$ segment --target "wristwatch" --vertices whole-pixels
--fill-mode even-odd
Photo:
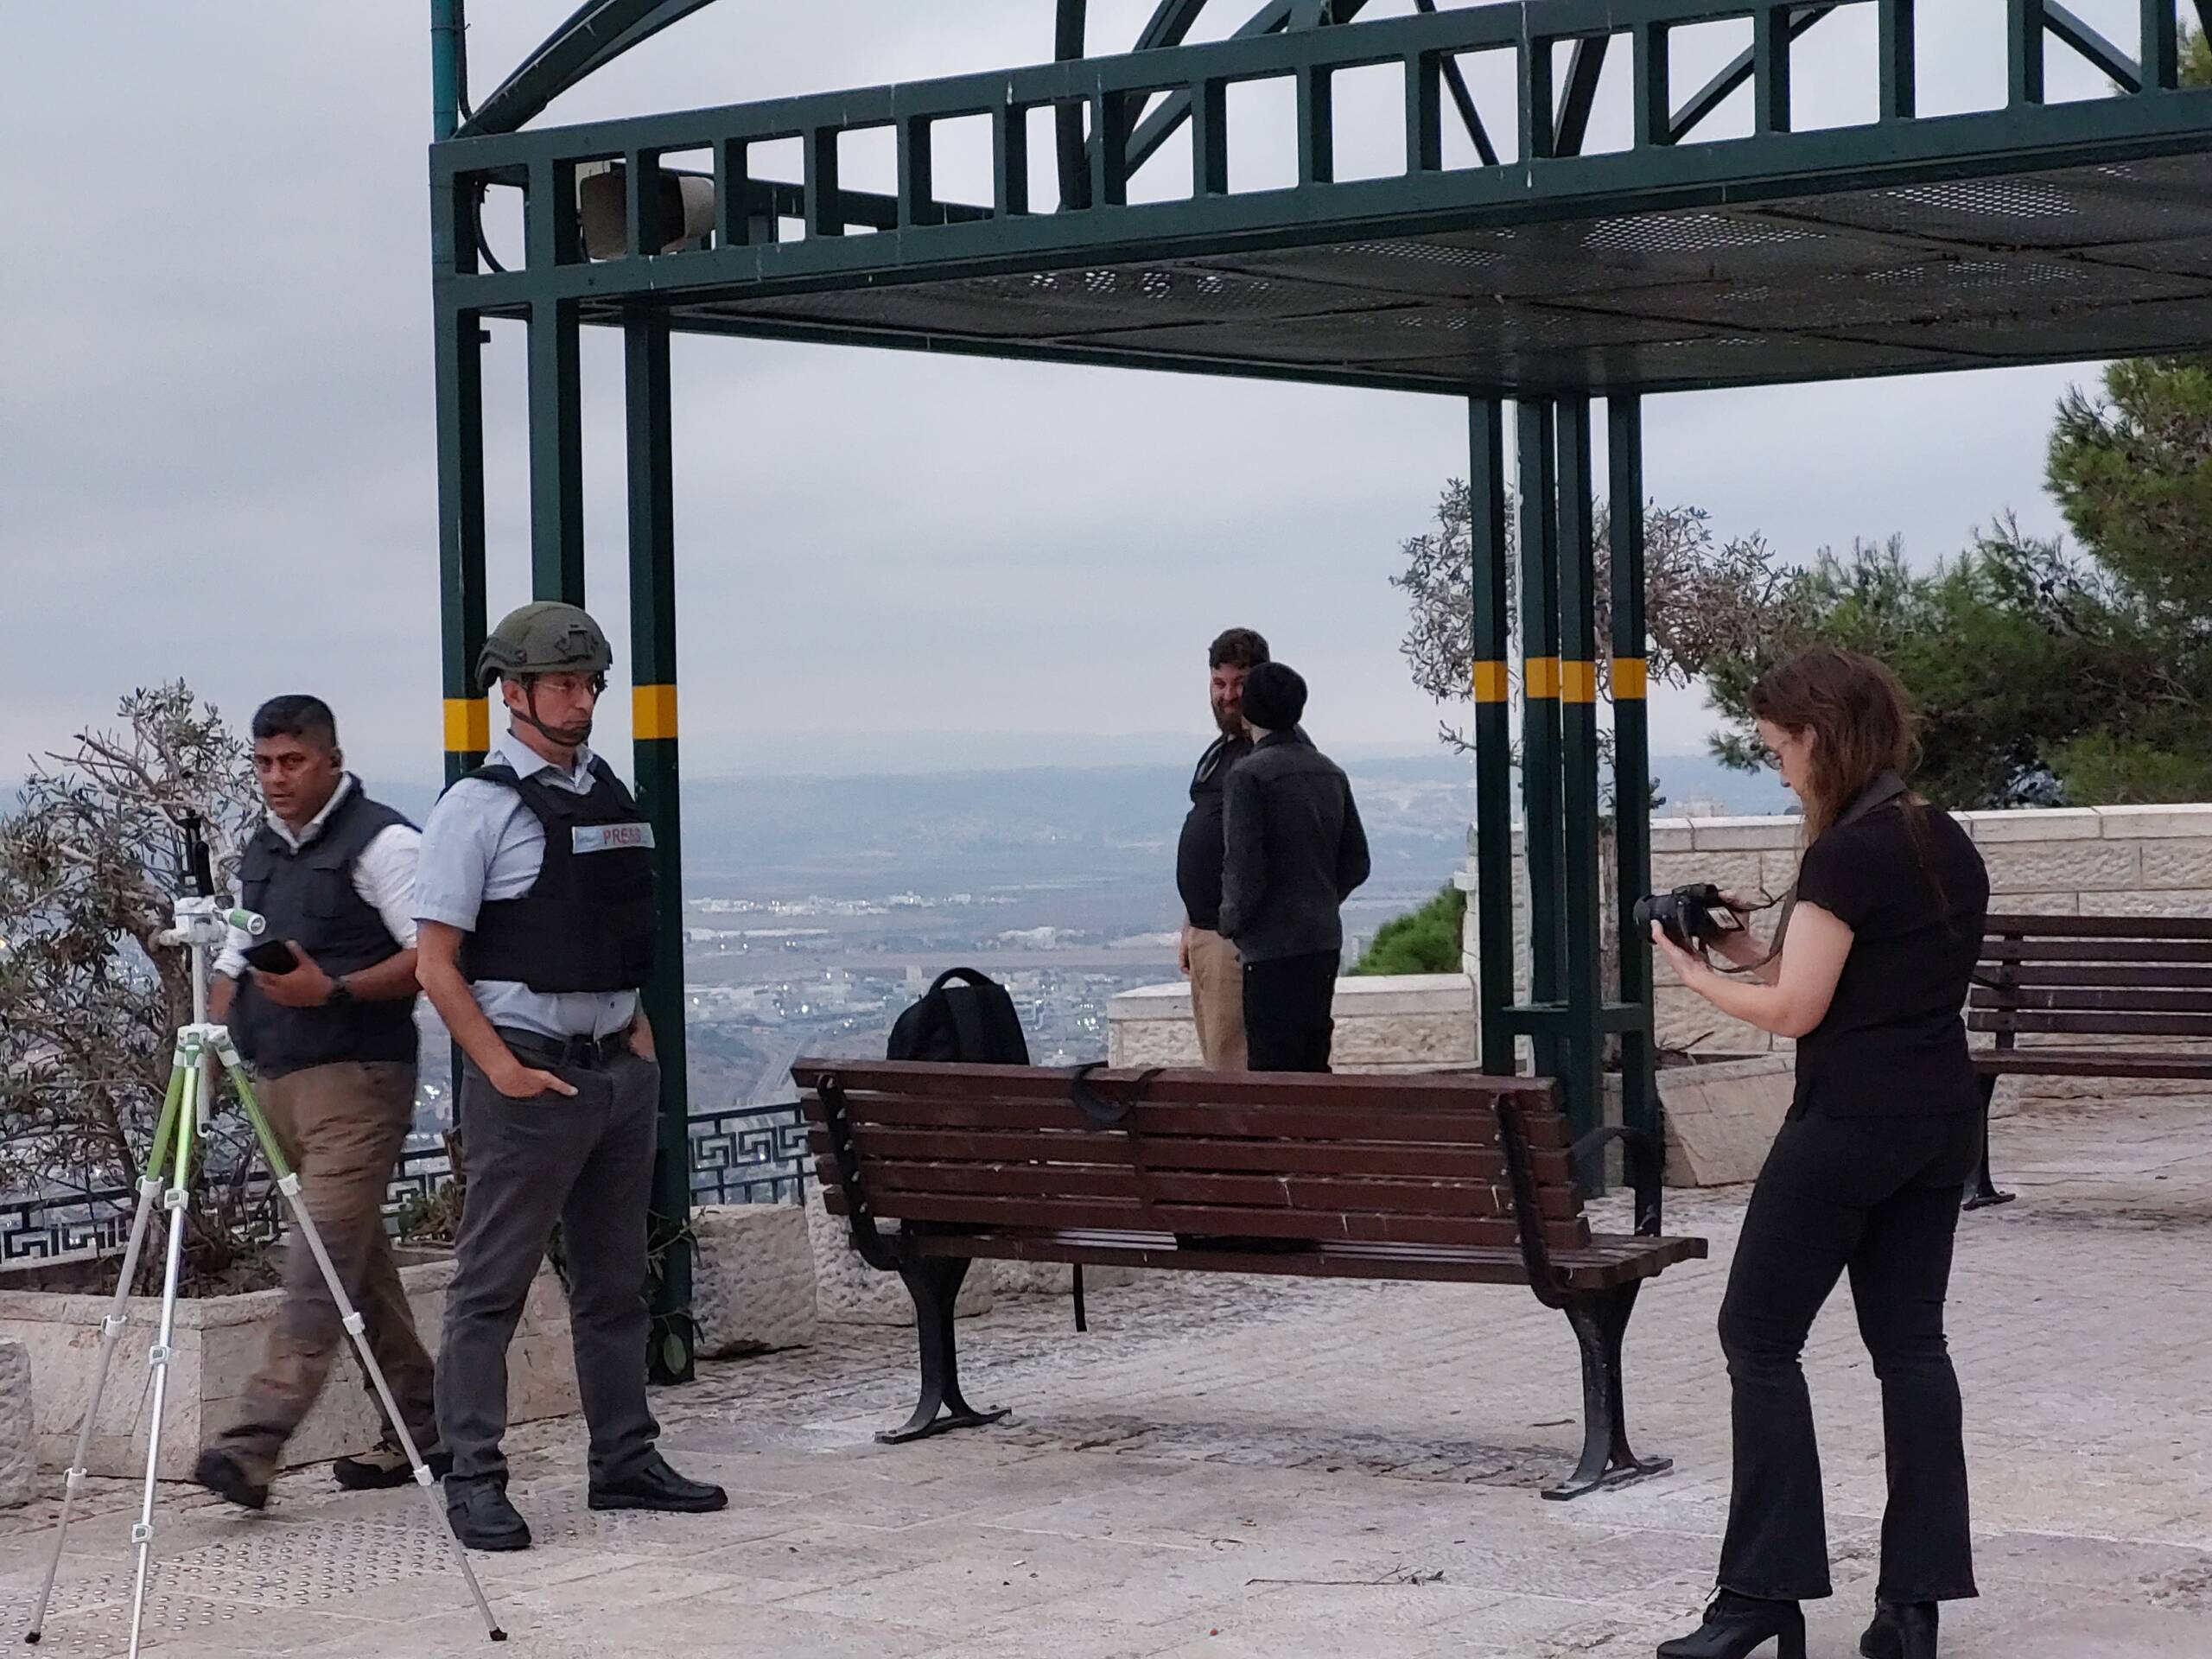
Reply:
[[[352,1003],[354,999],[342,976],[332,979],[331,987],[323,1007],[341,1007]]]

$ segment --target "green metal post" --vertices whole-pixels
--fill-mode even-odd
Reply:
[[[2143,91],[2177,89],[2179,79],[2179,34],[2177,11],[2174,0],[2141,0],[2142,21],[2140,60]]]
[[[1563,990],[1567,920],[1560,900],[1563,849],[1560,823],[1560,744],[1556,461],[1551,405],[1541,400],[1522,400],[1516,404],[1522,577],[1519,592],[1522,660],[1522,774],[1531,924],[1531,1001],[1556,1002]],[[1554,1027],[1539,1031],[1532,1039],[1538,1074],[1558,1077],[1562,1056]]]
[[[669,323],[664,315],[639,315],[625,323],[634,760],[639,802],[652,827],[660,924],[658,955],[643,1000],[653,1031],[662,1073],[660,1130],[653,1185],[652,1249],[658,1268],[653,1280],[653,1335],[649,1369],[658,1382],[687,1382],[692,1377],[695,1332],[691,1315],[690,1174],[683,974],[680,801],[678,762]]]
[[[1878,0],[1878,41],[1880,119],[1885,122],[1913,118],[1916,114],[1916,38],[1914,0]]]
[[[1619,1002],[1643,1007],[1643,1026],[1618,1031],[1624,1125],[1659,1136],[1660,1105],[1656,1085],[1651,943],[1631,919],[1633,901],[1650,890],[1650,801],[1647,689],[1642,407],[1638,397],[1610,399],[1608,448],[1611,570],[1611,696],[1613,710],[1616,851],[1619,931]],[[1656,1226],[1656,1217],[1637,1217],[1638,1227]]]
[[[2008,0],[2008,74],[2010,103],[2015,106],[2043,104],[2045,95],[2046,0]]]
[[[1562,863],[1560,885],[1565,940],[1563,992],[1567,1011],[1563,1076],[1571,1132],[1579,1139],[1602,1123],[1603,994],[1599,962],[1599,812],[1592,453],[1590,400],[1585,396],[1561,398],[1556,404],[1560,679]],[[1588,1160],[1581,1174],[1589,1192],[1603,1191],[1605,1163],[1600,1156]]]
[[[649,1374],[658,1382],[689,1382],[694,1375],[696,1328],[692,1316],[692,1249],[689,1224],[691,1193],[683,929],[682,853],[678,743],[670,321],[664,315],[639,312],[625,319],[625,374],[632,632],[633,760],[639,804],[652,827],[659,929],[656,961],[642,1001],[653,1029],[662,1077],[659,1126],[649,1230],[652,1324],[647,1358]],[[626,157],[626,242],[635,257],[663,245],[658,154],[641,150]]]
[[[461,111],[467,102],[464,0],[431,0],[434,137],[441,141],[453,137],[458,129]]]
[[[585,603],[581,420],[580,314],[574,300],[542,298],[531,302],[527,324],[532,588],[534,598]],[[548,161],[531,168],[525,225],[529,269],[542,275],[576,259],[578,234],[575,167]]]
[[[1513,878],[1510,824],[1511,757],[1509,651],[1510,597],[1506,552],[1508,494],[1503,452],[1504,412],[1501,399],[1478,397],[1470,400],[1470,548],[1472,588],[1472,690],[1475,702],[1477,906],[1480,1053],[1483,1070],[1493,1075],[1511,1075],[1516,1069],[1516,1044],[1506,1012],[1515,1000]]]
[[[474,682],[474,662],[486,631],[485,525],[481,371],[482,324],[476,313],[455,308],[438,289],[478,270],[474,188],[459,181],[434,185],[432,194],[432,251],[435,325],[434,353],[441,603],[441,655],[445,778],[448,784],[479,764],[488,744],[488,713],[483,692]],[[446,65],[439,73],[440,96],[457,82],[458,65]],[[460,0],[442,0],[441,9],[458,28]],[[437,50],[457,52],[459,47],[442,33],[433,37]]]

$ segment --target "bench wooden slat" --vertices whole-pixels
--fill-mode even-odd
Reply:
[[[1101,1068],[1089,1074],[1088,1081],[1101,1095],[1118,1099],[1142,1083],[1146,1099],[1162,1104],[1219,1103],[1228,1105],[1317,1104],[1363,1110],[1428,1101],[1487,1111],[1499,1097],[1515,1096],[1531,1112],[1557,1107],[1558,1086],[1549,1079],[1464,1073],[1421,1073],[1376,1075],[1213,1071],[1201,1069]],[[1048,1068],[950,1063],[800,1059],[790,1068],[802,1090],[811,1090],[832,1075],[848,1092],[874,1089],[913,1096],[956,1099],[976,1096],[1065,1103],[1069,1098],[1070,1073]]]
[[[867,1192],[871,1211],[878,1218],[925,1223],[1054,1230],[1073,1227],[1128,1231],[1195,1234],[1503,1248],[1515,1246],[1520,1235],[1515,1221],[1339,1211],[1286,1211],[1220,1205],[1120,1203],[1103,1199],[994,1198],[881,1192],[871,1185]],[[1586,1225],[1580,1221],[1546,1223],[1546,1243],[1555,1250],[1581,1248],[1589,1238]],[[846,1213],[842,1192],[824,1192],[825,1203],[834,1215]]]
[[[1977,1051],[1974,1058],[1978,1070],[1988,1077],[2005,1075],[2212,1081],[2212,1052],[2195,1056],[2146,1053],[2125,1048],[2081,1050],[2032,1047]]]
[[[971,1161],[994,1163],[1046,1160],[1122,1166],[1134,1165],[1139,1143],[1147,1168],[1378,1177],[1410,1176],[1503,1182],[1507,1176],[1503,1155],[1495,1148],[1452,1145],[1350,1141],[1330,1143],[1177,1136],[1135,1143],[1129,1135],[1091,1130],[1039,1133],[906,1129],[861,1124],[852,1133],[856,1149],[865,1156],[946,1162]],[[1564,1185],[1572,1176],[1563,1151],[1532,1151],[1531,1161],[1539,1183]],[[810,1147],[818,1154],[833,1150],[827,1131],[817,1126],[809,1129]]]
[[[2031,938],[2199,940],[2212,942],[2212,918],[2190,917],[2082,916],[2037,915],[2001,912],[1986,916],[1984,930],[1986,935],[2024,935]]]
[[[878,1161],[868,1166],[868,1191],[883,1212],[896,1213],[890,1193],[910,1192],[1030,1198],[1106,1198],[1132,1203],[1247,1205],[1264,1208],[1473,1217],[1512,1217],[1514,1196],[1503,1182],[1427,1181],[1143,1170],[1131,1166]],[[1576,1213],[1571,1194],[1540,1195],[1540,1211],[1550,1219],[1572,1220]],[[818,1173],[829,1183],[837,1179],[834,1161],[817,1160]]]
[[[2187,963],[2212,964],[2212,939],[2191,939],[2117,938],[2104,942],[2081,939],[2029,940],[2012,938],[1986,938],[1980,953],[1981,962]]]
[[[1993,1012],[1977,1010],[1968,1014],[1968,1028],[1976,1032],[2031,1034],[2212,1036],[2212,1014],[2101,1012],[2092,1013],[2008,1009]]]
[[[2012,987],[2122,987],[2212,989],[2212,967],[2175,963],[2115,964],[2103,963],[2053,964],[2007,963],[1986,968],[1976,982],[1986,988],[1998,989]]]
[[[2037,1011],[2212,1013],[2212,990],[2196,991],[2143,985],[2125,988],[2066,985],[2061,986],[1976,987],[1970,995],[1970,1006],[1976,1009],[2011,1009]]]
[[[1313,1105],[1165,1104],[1148,1099],[1137,1103],[1127,1122],[1148,1139],[1188,1135],[1205,1138],[1257,1137],[1337,1142],[1351,1140],[1378,1142],[1466,1144],[1482,1135],[1494,1141],[1495,1125],[1484,1114],[1467,1111],[1354,1109]],[[848,1087],[842,1097],[851,1122],[922,1128],[1014,1130],[1086,1130],[1091,1126],[1065,1095],[1056,1100],[995,1097],[923,1097],[865,1091]],[[1554,1111],[1531,1111],[1524,1120],[1530,1145],[1560,1150],[1567,1146],[1565,1119]],[[805,1096],[809,1116],[818,1122],[826,1120],[816,1096]]]
[[[1375,1243],[1324,1243],[1313,1251],[1249,1254],[1182,1251],[1154,1235],[1064,1230],[1055,1232],[980,1233],[921,1238],[918,1248],[926,1255],[1206,1271],[1514,1285],[1526,1283],[1526,1269],[1516,1249],[1455,1249]],[[1655,1275],[1670,1265],[1707,1256],[1707,1241],[1696,1238],[1603,1237],[1586,1248],[1554,1255],[1566,1284],[1578,1291],[1604,1289]]]

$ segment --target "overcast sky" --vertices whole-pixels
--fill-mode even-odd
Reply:
[[[76,3],[10,8],[0,80],[0,537],[8,662],[0,687],[0,777],[110,709],[128,687],[183,674],[240,721],[265,695],[311,689],[334,702],[355,766],[375,776],[432,775],[441,740],[427,225],[428,34],[423,3]],[[1133,747],[1086,738],[1204,730],[1204,643],[1224,625],[1257,626],[1312,682],[1314,733],[1342,749],[1420,749],[1436,723],[1398,657],[1397,543],[1425,527],[1444,479],[1465,469],[1465,408],[1456,401],[794,346],[678,339],[675,365],[681,672],[687,762],[702,773],[862,752],[842,734],[938,734],[913,751],[943,760],[1112,757]],[[1791,556],[1900,531],[1919,559],[1950,553],[2001,509],[2055,531],[2040,473],[2051,407],[2080,368],[1664,398],[1647,409],[1648,487],[1660,501],[1702,503],[1725,534],[1758,530]],[[569,95],[543,121],[633,113],[1018,64],[1050,56],[1050,0],[722,0]],[[626,656],[619,340],[586,334],[588,575],[593,607]],[[502,324],[486,358],[493,614],[528,598],[521,336]],[[1948,0],[1923,27],[1929,108],[1966,108],[2002,97],[2001,0]],[[481,94],[573,7],[569,0],[475,0],[471,76]],[[1707,722],[1694,696],[1656,705],[1660,750],[1696,749]],[[1150,0],[1092,0],[1096,48],[1130,41]],[[626,760],[627,698],[609,697],[600,744]],[[2078,0],[2122,38],[2135,0]],[[973,733],[1061,733],[1025,749]],[[1214,34],[1246,9],[1215,0]]]

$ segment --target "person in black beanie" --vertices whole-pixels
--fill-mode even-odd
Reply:
[[[1370,851],[1350,786],[1343,771],[1318,750],[1300,725],[1307,698],[1304,678],[1282,663],[1255,666],[1244,683],[1242,714],[1255,741],[1252,753],[1230,773],[1225,790],[1224,890],[1220,931],[1235,943],[1243,958],[1249,1065],[1253,1071],[1328,1071],[1332,1044],[1333,992],[1342,951],[1341,903],[1370,875]]]

